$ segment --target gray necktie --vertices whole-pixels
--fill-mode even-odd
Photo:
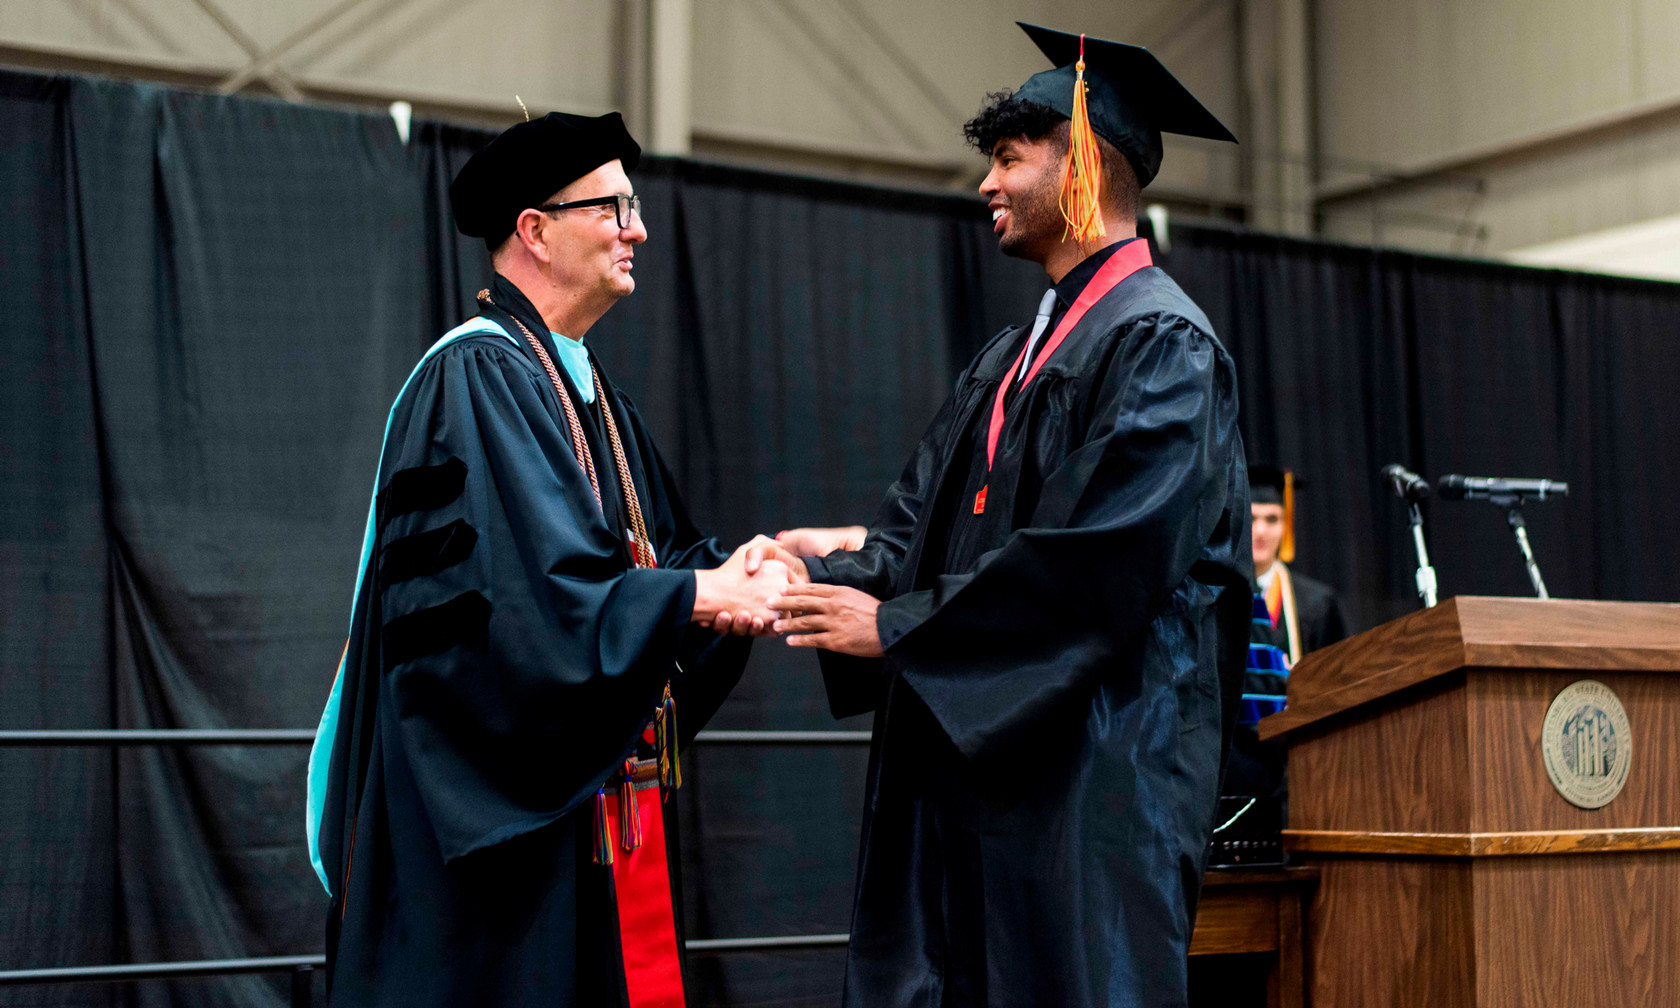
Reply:
[[[1018,383],[1024,378],[1031,366],[1034,352],[1039,341],[1047,328],[1057,302],[1056,291],[1052,288],[1047,290],[1041,299],[1038,310],[1022,361],[1021,368],[1015,379]]]

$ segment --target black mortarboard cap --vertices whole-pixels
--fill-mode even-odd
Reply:
[[[618,112],[592,117],[552,111],[541,118],[519,123],[503,132],[469,159],[448,188],[455,226],[466,236],[485,238],[493,249],[512,233],[520,212],[541,204],[559,190],[611,160],[620,160],[628,172],[639,163],[640,147],[629,134]]]
[[[1087,36],[1083,39],[1088,112],[1092,130],[1119,150],[1132,165],[1140,186],[1147,186],[1157,175],[1162,157],[1161,133],[1174,133],[1236,143],[1236,138],[1146,48]],[[1080,58],[1081,35],[1016,22],[1057,68],[1032,75],[1014,95],[1020,100],[1042,105],[1072,119],[1076,61]]]
[[[1296,491],[1306,489],[1308,483],[1297,474],[1268,463],[1248,465],[1248,475],[1252,503],[1273,504],[1282,503],[1287,474],[1291,488]]]

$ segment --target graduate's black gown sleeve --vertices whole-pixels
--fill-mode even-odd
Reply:
[[[969,573],[940,575],[932,587],[883,602],[876,618],[887,662],[914,689],[961,752],[971,758],[1005,747],[1054,711],[1084,702],[1102,672],[1120,665],[1121,650],[1138,642],[1228,517],[1226,480],[1236,444],[1234,375],[1214,340],[1181,317],[1165,315],[1134,322],[1099,376],[1081,443],[1046,478],[1030,523],[1014,532]]]
[[[718,646],[688,633],[695,579],[684,568],[626,569],[621,543],[607,524],[562,432],[567,430],[552,392],[516,350],[489,339],[472,339],[440,352],[416,377],[397,428],[406,432],[381,470],[393,474],[381,495],[379,602],[383,667],[395,716],[382,719],[387,744],[400,746],[446,862],[546,825],[580,803],[636,743],[679,659]],[[713,562],[718,550],[702,543],[683,517],[680,528],[668,520],[657,537],[678,563]],[[445,501],[419,491],[428,473],[463,468],[460,493]],[[656,465],[647,510],[667,514],[663,466]]]
[[[856,551],[838,551],[824,558],[806,557],[808,577],[812,582],[845,585],[882,599],[891,596],[902,575],[906,556],[940,471],[945,464],[953,425],[961,419],[957,396],[952,395],[940,408],[915,447],[898,480],[889,487],[870,525],[864,544]],[[833,716],[841,718],[872,711],[878,706],[884,685],[880,661],[819,650],[818,657]],[[973,370],[972,364],[955,383],[959,390],[966,384]],[[1016,331],[1013,327],[994,337],[995,342],[1009,337]]]

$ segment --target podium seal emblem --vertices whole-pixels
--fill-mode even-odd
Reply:
[[[1627,712],[1611,688],[1595,680],[1580,680],[1565,687],[1549,705],[1542,732],[1542,751],[1549,778],[1562,797],[1579,808],[1594,809],[1605,806],[1617,796],[1626,782],[1631,762],[1632,738]]]

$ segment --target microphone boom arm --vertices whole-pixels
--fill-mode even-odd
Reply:
[[[1525,562],[1526,569],[1537,597],[1541,599],[1549,599],[1549,595],[1531,548],[1521,510],[1523,499],[1522,494],[1508,494],[1489,498],[1507,508],[1507,523],[1513,532]]]
[[[1433,607],[1437,604],[1437,583],[1434,569],[1430,564],[1423,532],[1423,520],[1420,505],[1415,501],[1409,501],[1408,506],[1410,526],[1418,559],[1418,569],[1416,573],[1417,591],[1426,608]]]

